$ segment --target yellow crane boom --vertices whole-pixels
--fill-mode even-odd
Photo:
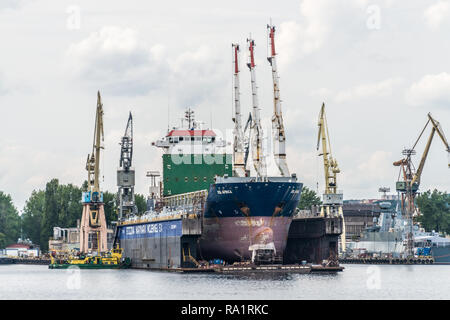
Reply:
[[[99,181],[100,163],[100,149],[102,149],[101,143],[104,139],[103,120],[103,106],[101,100],[100,92],[98,92],[96,115],[95,123],[94,136],[93,146],[92,153],[88,156],[86,165],[86,169],[88,172],[88,188],[92,193],[96,192],[99,193],[100,191]]]
[[[435,133],[437,133],[443,142],[450,156],[450,147],[440,125],[438,121],[433,118],[429,112],[428,115],[428,121],[424,129],[430,122],[432,125],[432,130],[427,142],[426,146],[424,151],[418,168],[411,182],[411,184],[417,183],[420,184],[421,175],[424,167],[433,138]],[[448,167],[450,167],[450,163],[449,161]]]
[[[325,112],[325,104],[323,103],[319,116],[318,127],[317,150],[319,150],[320,142],[322,142],[322,152],[319,156],[323,155],[324,168],[325,178],[325,194],[335,194],[337,190],[337,173],[341,173],[336,160],[332,158],[331,153],[331,145],[329,139],[328,129]]]
[[[446,151],[450,154],[450,148],[448,143],[438,121],[436,121],[428,112],[428,120],[418,138],[412,148],[403,150],[404,158],[393,163],[394,166],[399,166],[403,176],[402,180],[397,181],[396,186],[397,191],[402,193],[402,212],[405,216],[408,222],[407,229],[407,239],[406,254],[409,256],[413,256],[414,243],[413,226],[413,218],[416,211],[415,199],[420,183],[421,177],[434,135],[437,132],[447,149]],[[425,130],[430,122],[432,126],[431,133],[426,144],[419,166],[415,171],[412,163],[411,156],[416,154],[415,148]]]
[[[343,205],[343,197],[342,193],[338,194],[337,189],[337,173],[341,173],[336,160],[331,156],[331,148],[325,112],[325,104],[323,103],[319,114],[318,127],[317,150],[319,150],[320,143],[322,142],[322,153],[318,154],[323,157],[325,181],[325,193],[323,196],[323,203],[321,209],[321,216],[328,216],[334,212],[342,219],[341,248],[344,253],[346,250],[346,237],[345,224],[342,205]]]

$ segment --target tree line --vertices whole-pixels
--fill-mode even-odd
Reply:
[[[53,233],[53,227],[76,227],[78,218],[81,220],[82,208],[81,198],[82,192],[87,190],[86,180],[81,187],[71,184],[59,184],[58,179],[53,179],[46,184],[45,190],[34,190],[26,202],[21,216],[12,201],[11,196],[0,191],[0,248],[16,242],[19,237],[28,238],[35,244],[40,245],[42,251],[48,250],[48,241]],[[427,232],[433,230],[446,234],[450,234],[450,194],[436,190],[429,190],[419,195],[416,199],[421,215],[416,219]],[[116,193],[103,192],[105,214],[108,224],[118,219],[118,210],[116,200]],[[312,190],[304,187],[299,205],[299,209],[309,209],[313,205],[321,204],[320,197]],[[139,214],[146,211],[146,198],[142,195],[136,194],[135,198]]]
[[[28,238],[35,244],[39,245],[42,251],[48,250],[48,242],[53,234],[53,227],[57,226],[66,228],[77,227],[77,220],[81,220],[81,217],[83,205],[81,201],[82,192],[87,190],[87,182],[85,181],[81,187],[71,184],[60,184],[58,179],[53,179],[46,184],[45,190],[34,190],[26,202],[20,217],[18,211],[14,206],[11,197],[0,191],[0,248],[16,242],[19,237]],[[113,221],[117,221],[118,215],[118,210],[116,200],[116,194],[104,190],[103,195],[105,215],[108,225]],[[136,193],[135,200],[138,208],[138,212],[143,213],[146,209],[146,198],[142,195]]]

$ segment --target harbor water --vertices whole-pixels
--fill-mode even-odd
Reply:
[[[315,300],[327,299],[332,300],[344,299],[361,300],[427,300],[450,299],[450,274],[448,265],[344,265],[345,271],[333,274],[249,274],[229,275],[205,273],[188,274],[169,272],[127,269],[123,270],[82,270],[78,269],[54,270],[42,265],[0,265],[0,299],[22,300],[73,300],[86,299],[181,300],[298,300],[302,299]]]

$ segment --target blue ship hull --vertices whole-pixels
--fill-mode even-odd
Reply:
[[[437,264],[450,264],[450,245],[442,247],[439,247],[435,246],[431,248],[431,252],[434,259],[434,262]]]
[[[292,217],[299,202],[302,188],[302,183],[292,182],[275,182],[269,181],[267,182],[252,182],[230,183],[218,183],[211,185],[207,199],[204,214],[205,218],[224,217],[236,217],[249,216],[256,217],[262,216],[269,217],[273,216]]]
[[[290,180],[286,178],[270,178],[266,181],[253,181],[249,178],[224,178],[210,187],[204,211],[203,234],[199,243],[199,251],[204,259],[220,258],[230,262],[245,259],[250,259],[252,253],[250,247],[254,245],[264,245],[273,244],[276,250],[277,255],[282,255],[286,245],[290,225],[299,201],[303,184],[298,182],[294,179]]]

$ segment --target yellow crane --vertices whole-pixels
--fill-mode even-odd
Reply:
[[[101,99],[100,92],[98,92],[93,146],[92,153],[87,157],[86,168],[88,172],[88,191],[83,193],[82,197],[83,209],[80,234],[80,251],[86,253],[90,250],[94,250],[96,245],[98,253],[107,251],[107,231],[106,220],[104,211],[103,194],[100,190],[100,152],[103,147],[101,144],[104,138],[103,121],[103,106]],[[89,249],[89,235],[91,235],[91,241],[92,245]]]
[[[321,216],[327,217],[336,215],[342,218],[342,230],[341,239],[342,251],[345,252],[346,243],[345,226],[342,205],[343,207],[343,195],[337,191],[337,175],[340,171],[337,161],[331,156],[331,148],[325,111],[325,104],[323,103],[319,114],[318,127],[317,150],[319,150],[320,144],[322,142],[322,151],[318,156],[323,156],[325,183],[325,192],[323,196],[323,203],[321,207]]]
[[[428,112],[428,119],[426,124],[415,143],[411,149],[405,149],[402,153],[405,157],[402,159],[393,163],[394,166],[399,166],[403,177],[402,181],[399,179],[396,184],[396,190],[402,194],[402,214],[404,214],[409,224],[407,234],[407,254],[412,257],[413,254],[414,242],[412,230],[413,224],[413,217],[416,210],[415,203],[415,199],[420,183],[424,167],[430,148],[433,139],[436,133],[438,134],[444,144],[449,155],[449,161],[448,166],[450,169],[450,147],[439,123]],[[411,158],[412,155],[416,154],[415,148],[427,127],[431,123],[432,127],[431,132],[427,142],[420,162],[416,171],[414,168]]]
[[[323,103],[319,116],[319,120],[318,125],[319,128],[317,142],[317,150],[319,150],[320,142],[322,142],[322,153],[319,154],[319,156],[323,156],[325,179],[325,194],[336,194],[337,185],[336,176],[340,171],[336,160],[332,158],[331,153],[331,145],[329,139],[328,127],[326,119],[325,110],[325,104]]]

